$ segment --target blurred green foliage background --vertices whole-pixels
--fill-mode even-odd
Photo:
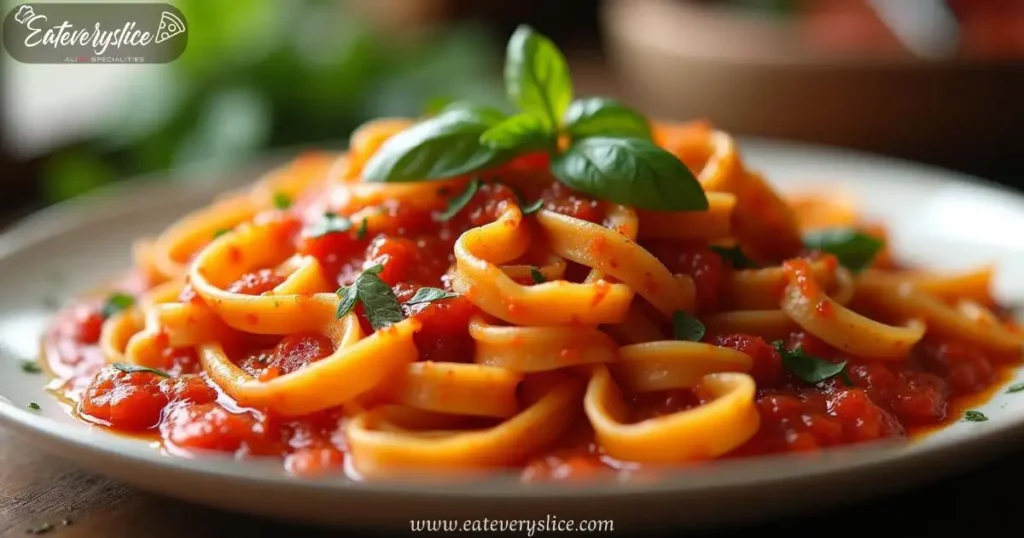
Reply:
[[[501,104],[500,70],[504,52],[501,42],[484,27],[467,22],[419,29],[415,32],[388,33],[356,16],[350,3],[327,0],[179,0],[174,3],[186,14],[190,38],[184,55],[153,75],[133,80],[122,102],[146,105],[118,107],[79,142],[56,152],[43,163],[41,182],[46,203],[68,199],[115,180],[157,170],[189,167],[215,171],[249,159],[267,148],[330,142],[340,146],[354,127],[373,117],[420,114],[432,98],[469,98]]]

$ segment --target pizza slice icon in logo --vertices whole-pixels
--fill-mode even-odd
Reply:
[[[184,23],[174,14],[165,11],[161,13],[161,18],[156,37],[155,43],[161,43],[177,35],[184,33],[186,30]]]

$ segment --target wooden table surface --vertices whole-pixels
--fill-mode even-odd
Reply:
[[[0,427],[0,538],[32,536],[30,529],[53,525],[44,535],[65,538],[182,538],[286,537],[371,536],[371,532],[312,528],[219,511],[151,494],[89,472],[53,456],[39,452],[28,443]],[[993,535],[1009,536],[1020,535],[1019,488],[1024,479],[1023,451],[959,476],[939,480],[906,492],[803,517],[725,531],[687,532],[684,536],[750,536],[750,531],[785,533],[787,538],[843,529],[883,529],[913,532],[912,536]]]

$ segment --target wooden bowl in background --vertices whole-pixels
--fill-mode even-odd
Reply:
[[[910,54],[879,35],[847,36],[873,43],[873,47],[843,48],[838,34],[833,34],[835,47],[822,46],[821,34],[833,31],[791,18],[754,16],[748,11],[719,4],[706,5],[668,0],[606,0],[602,7],[602,26],[611,68],[628,98],[650,114],[677,119],[706,118],[721,128],[740,134],[777,137],[856,148],[958,167],[997,166],[1024,153],[1024,136],[1020,136],[1024,110],[1024,62],[1010,58],[983,60],[955,59],[927,60]],[[809,41],[819,31],[817,42]]]

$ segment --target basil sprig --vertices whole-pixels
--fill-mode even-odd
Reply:
[[[378,276],[383,270],[383,265],[377,264],[364,270],[356,279],[352,285],[340,288],[337,293],[340,299],[336,313],[336,318],[340,319],[352,311],[358,301],[364,305],[364,313],[375,331],[402,321],[404,316],[401,306],[391,287]]]
[[[833,363],[823,359],[806,353],[800,345],[791,350],[786,348],[784,342],[776,339],[772,344],[780,354],[783,366],[788,370],[807,383],[815,384],[839,375],[847,385],[853,385],[845,371],[848,361],[842,361],[838,363]]]
[[[363,179],[369,182],[410,182],[450,178],[490,168],[527,153],[543,151],[551,155],[551,171],[559,181],[594,198],[647,210],[664,211],[707,210],[707,197],[695,176],[678,158],[651,141],[651,124],[642,114],[613,99],[600,97],[574,98],[574,88],[564,56],[550,40],[524,24],[517,29],[508,42],[504,74],[507,98],[519,111],[510,116],[494,108],[454,101],[410,128],[389,138],[364,166]]]
[[[404,320],[405,316],[401,305],[392,288],[378,276],[383,270],[382,264],[377,264],[364,270],[351,285],[340,288],[337,292],[340,300],[336,312],[336,318],[340,319],[351,312],[359,302],[363,304],[365,316],[376,331]],[[406,304],[415,305],[458,297],[456,294],[437,288],[420,288]]]
[[[450,106],[445,111],[423,121],[388,139],[366,164],[364,170],[364,180],[374,182],[402,182],[443,179],[498,165],[514,156],[511,152],[492,148],[480,143],[481,136],[498,122],[491,111],[469,106]]]
[[[803,239],[805,247],[836,256],[839,263],[853,272],[857,273],[869,267],[884,245],[882,240],[851,228],[837,228],[814,231],[805,235]]]
[[[705,335],[706,331],[705,325],[698,319],[692,315],[682,310],[678,310],[673,313],[672,321],[673,335],[674,340],[685,341],[700,342]]]

